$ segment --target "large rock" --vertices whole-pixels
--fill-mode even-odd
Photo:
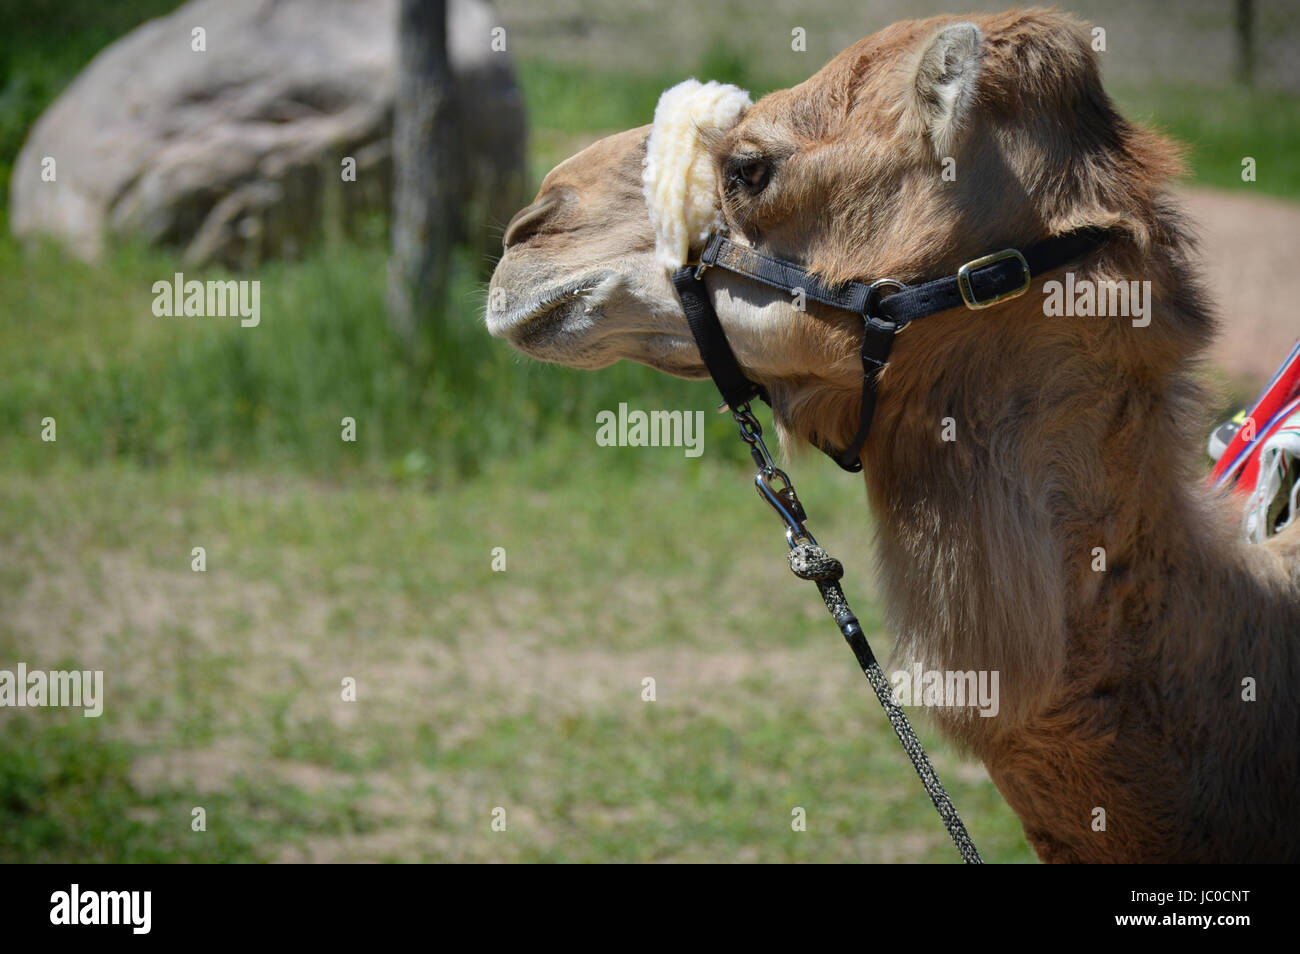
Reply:
[[[14,165],[10,189],[11,229],[17,237],[53,236],[80,257],[94,260],[115,237],[126,236],[181,247],[192,264],[215,260],[238,265],[296,251],[320,229],[353,228],[370,212],[388,213],[391,190],[391,136],[395,79],[397,0],[193,0],[168,16],[146,23],[101,52],[36,123]],[[504,223],[523,202],[525,126],[523,105],[507,53],[492,51],[493,11],[482,0],[450,0],[449,49],[463,165],[457,190],[466,198],[465,231],[484,244],[494,240],[481,223]],[[345,156],[356,160],[356,182],[344,182],[341,173]],[[205,30],[206,52],[192,50],[192,30]],[[42,181],[43,159],[55,159],[55,181]]]

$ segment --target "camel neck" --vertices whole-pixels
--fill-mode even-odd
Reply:
[[[995,317],[957,314],[909,330],[908,348],[898,350],[883,386],[885,397],[867,454],[867,485],[877,517],[880,554],[900,670],[920,665],[926,671],[999,672],[1004,727],[1045,706],[1069,666],[1101,645],[1116,621],[1114,600],[1124,594],[1125,612],[1142,619],[1160,608],[1141,604],[1179,589],[1177,574],[1204,574],[1195,556],[1213,548],[1191,544],[1190,535],[1212,535],[1210,510],[1196,492],[1195,442],[1191,436],[1195,387],[1173,361],[1162,367],[1134,363],[1132,336],[1148,333],[1147,327],[1068,324],[1100,318],[1043,317],[1040,301],[1021,301]],[[1156,320],[1172,320],[1167,304],[1151,301]],[[1123,637],[1140,650],[1142,632],[1126,632]],[[1150,574],[1163,574],[1160,587],[1141,585]]]

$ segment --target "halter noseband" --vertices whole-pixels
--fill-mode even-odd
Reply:
[[[726,405],[735,411],[756,397],[771,404],[766,388],[749,380],[737,361],[710,300],[702,276],[709,267],[719,267],[790,294],[801,292],[805,298],[860,315],[865,325],[860,353],[864,376],[858,429],[849,447],[839,452],[825,446],[818,447],[842,468],[852,473],[862,470],[860,457],[875,410],[879,373],[887,361],[896,334],[914,320],[964,305],[976,311],[1026,293],[1034,278],[1076,261],[1099,248],[1110,234],[1106,230],[1090,226],[1049,239],[1021,251],[1010,248],[968,261],[955,274],[912,286],[890,279],[829,285],[797,264],[765,255],[730,241],[722,231],[711,234],[697,264],[676,270],[671,277],[704,362]]]

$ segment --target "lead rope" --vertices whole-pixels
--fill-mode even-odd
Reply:
[[[788,476],[776,466],[762,440],[762,428],[746,402],[731,412],[758,468],[755,481],[759,494],[778,514],[786,524],[786,538],[790,547],[789,566],[796,576],[815,583],[830,614],[848,643],[964,862],[970,864],[983,864],[977,850],[876,659],[839,583],[843,575],[843,565],[821,548],[804,525],[807,517]]]

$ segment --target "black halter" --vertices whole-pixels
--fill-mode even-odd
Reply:
[[[1026,293],[1034,278],[1076,261],[1099,248],[1109,235],[1105,229],[1088,227],[1037,243],[1023,251],[1007,249],[969,261],[953,275],[912,286],[886,278],[868,284],[854,281],[831,287],[802,267],[731,242],[721,231],[712,234],[697,263],[675,271],[672,278],[700,353],[727,406],[735,410],[757,397],[770,404],[766,389],[748,379],[736,359],[709,298],[702,276],[707,267],[719,267],[794,295],[801,290],[805,298],[861,315],[865,330],[860,351],[864,376],[858,429],[849,447],[837,452],[823,445],[819,448],[847,472],[861,471],[860,454],[867,438],[876,403],[878,375],[888,359],[895,334],[912,321],[963,305],[977,311]]]

